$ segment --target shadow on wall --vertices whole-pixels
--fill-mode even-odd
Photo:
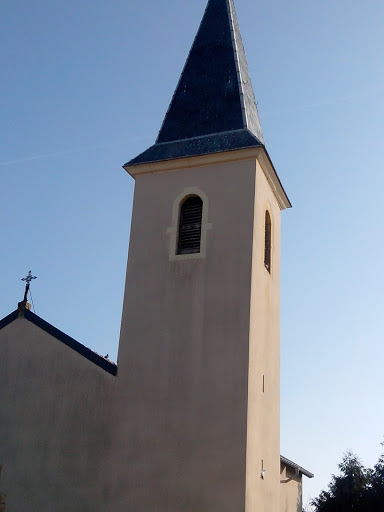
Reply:
[[[300,484],[297,498],[297,502],[296,507],[297,512],[303,512],[302,503],[302,487]]]
[[[282,473],[283,478],[280,479],[280,490],[283,494],[283,498],[282,505],[284,512],[303,512],[302,503],[302,475],[298,474],[290,468],[284,467],[285,474]]]

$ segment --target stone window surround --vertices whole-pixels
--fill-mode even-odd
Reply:
[[[213,228],[212,224],[208,222],[208,208],[209,204],[208,197],[205,192],[195,186],[187,187],[178,195],[173,204],[172,213],[172,226],[167,228],[166,233],[169,237],[169,261],[177,261],[195,259],[203,259],[206,257],[207,245],[207,231]],[[200,253],[182,254],[177,254],[177,243],[179,223],[181,205],[185,199],[190,196],[197,196],[201,198],[203,202],[201,233]]]

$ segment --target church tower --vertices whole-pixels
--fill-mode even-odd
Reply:
[[[204,16],[155,144],[123,167],[136,180],[119,353],[118,391],[121,408],[116,426],[123,466],[118,472],[119,486],[126,491],[120,510],[162,512],[274,512],[279,510],[279,472],[280,468],[279,431],[279,380],[280,211],[291,206],[266,150],[234,6],[233,0],[209,0]]]

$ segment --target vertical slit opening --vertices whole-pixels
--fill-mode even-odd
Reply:
[[[271,220],[270,215],[268,211],[266,211],[265,216],[265,227],[264,260],[264,265],[270,274],[271,272],[271,239],[272,241],[271,232]]]

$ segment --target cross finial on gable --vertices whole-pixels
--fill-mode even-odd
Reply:
[[[28,275],[24,278],[20,279],[25,282],[26,282],[24,297],[23,301],[25,302],[27,301],[27,297],[30,286],[31,281],[37,278],[36,276],[32,276],[31,270],[30,269]]]

